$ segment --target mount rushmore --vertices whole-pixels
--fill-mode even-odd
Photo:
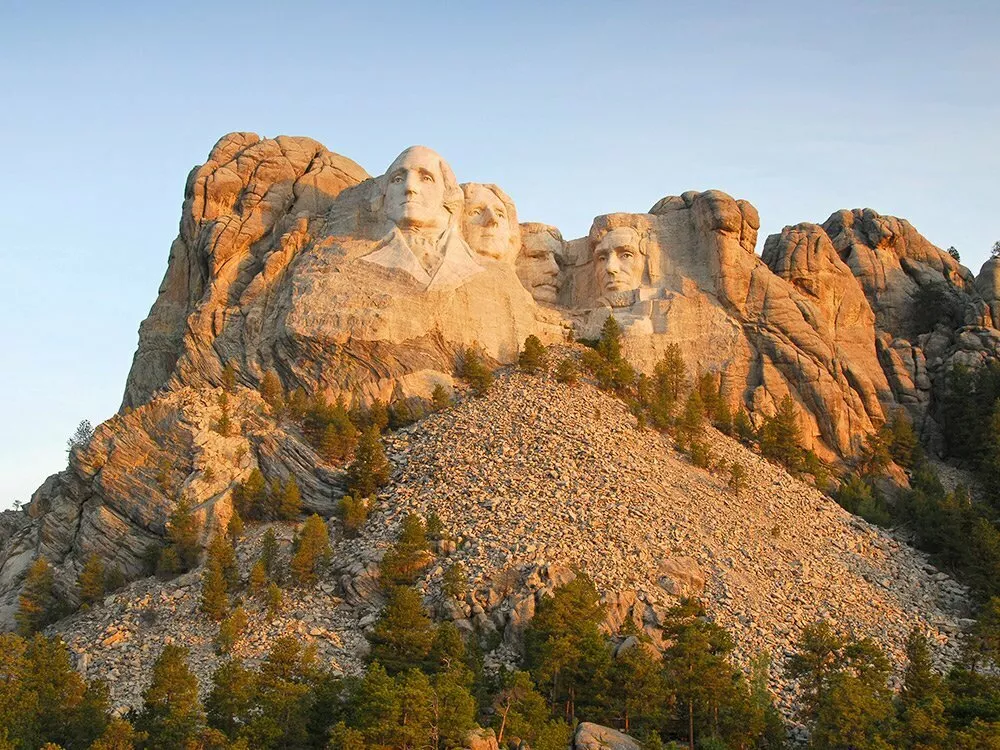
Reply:
[[[932,448],[938,438],[934,406],[952,364],[975,365],[996,357],[1000,347],[1000,269],[991,259],[977,277],[920,235],[908,222],[864,209],[837,211],[824,224],[800,223],[766,239],[761,256],[755,255],[760,221],[754,206],[715,190],[663,197],[648,212],[598,215],[586,237],[566,240],[556,226],[520,222],[514,200],[495,184],[460,183],[444,158],[423,145],[405,149],[378,178],[309,138],[232,133],[222,138],[186,181],[180,227],[156,301],[144,322],[119,413],[98,427],[92,441],[71,451],[69,468],[46,479],[23,512],[0,523],[0,621],[10,622],[25,569],[40,554],[52,562],[67,593],[87,555],[96,552],[131,577],[141,573],[144,550],[160,541],[179,493],[208,517],[226,508],[233,485],[259,466],[268,475],[297,477],[306,507],[330,515],[342,491],[339,482],[294,435],[261,419],[258,389],[267,371],[275,372],[284,387],[358,403],[428,398],[437,385],[452,389],[457,355],[471,346],[494,364],[511,364],[529,334],[548,344],[596,337],[610,315],[622,325],[624,355],[640,370],[650,373],[669,345],[678,344],[689,370],[714,373],[725,401],[761,422],[787,394],[795,401],[805,444],[828,462],[850,458],[895,409],[905,408]],[[211,431],[217,389],[229,368],[243,389],[231,406],[246,434],[223,439]],[[942,314],[928,316],[931,290]]]

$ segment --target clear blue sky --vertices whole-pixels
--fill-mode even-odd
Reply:
[[[0,508],[26,500],[43,479],[65,465],[64,442],[82,418],[98,423],[116,411],[137,339],[136,329],[154,299],[177,227],[185,177],[223,133],[237,130],[311,136],[378,175],[407,144],[422,143],[441,151],[462,181],[497,182],[515,199],[522,219],[555,223],[568,236],[582,236],[596,213],[647,210],[658,198],[690,189],[718,188],[756,204],[762,217],[761,238],[789,223],[824,220],[836,209],[866,206],[908,219],[936,245],[958,247],[966,264],[976,272],[1000,232],[1000,2],[840,2],[398,3],[24,2],[0,2],[0,335],[4,357],[0,451]]]

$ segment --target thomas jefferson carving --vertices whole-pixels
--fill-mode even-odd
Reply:
[[[520,230],[517,220],[516,210],[512,200],[498,186],[491,184],[466,183],[461,186],[464,193],[465,200],[462,225],[464,238],[475,253],[491,260],[506,262],[513,262],[520,245]]]
[[[376,214],[387,217],[395,226],[374,251],[360,259],[366,262],[406,272],[427,291],[447,291],[460,286],[471,277],[483,270],[460,234],[458,224],[462,209],[463,195],[451,169],[437,153],[423,146],[413,146],[403,151],[376,182],[373,208]]]
[[[517,274],[522,283],[536,301],[551,304],[556,304],[563,282],[560,272],[560,267],[565,249],[565,244],[562,236],[558,229],[544,224],[528,223],[521,226],[522,246],[516,261]]]

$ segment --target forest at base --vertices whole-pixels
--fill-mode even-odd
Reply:
[[[33,566],[21,601],[20,634],[0,635],[0,750],[8,748],[464,748],[471,730],[491,728],[502,747],[566,748],[578,721],[598,722],[630,733],[645,747],[774,748],[787,746],[788,732],[767,688],[768,658],[760,654],[747,675],[731,663],[732,637],[706,618],[698,601],[681,601],[663,624],[666,651],[657,655],[639,631],[628,629],[610,639],[598,629],[604,615],[597,592],[583,571],[541,603],[527,631],[518,668],[497,672],[483,669],[483,644],[431,618],[413,584],[433,559],[429,542],[443,533],[438,519],[410,516],[381,564],[387,604],[370,635],[370,660],[364,677],[342,677],[320,666],[312,650],[290,637],[280,638],[256,670],[231,657],[216,670],[204,704],[183,647],[168,645],[158,657],[141,707],[122,716],[112,714],[106,684],[83,682],[62,642],[37,632],[62,613],[52,595],[51,572],[42,558]],[[849,475],[829,491],[844,507],[877,523],[906,527],[917,544],[974,590],[980,611],[961,660],[946,676],[934,673],[926,640],[915,631],[906,643],[907,666],[901,691],[890,689],[890,662],[874,643],[836,632],[824,621],[806,627],[784,669],[802,688],[800,716],[814,748],[1000,748],[1000,598],[1000,535],[995,517],[1000,504],[1000,368],[955,372],[951,400],[942,405],[948,454],[978,471],[977,501],[963,487],[947,493],[934,474],[906,417],[896,413],[868,443]],[[815,456],[801,449],[790,398],[756,430],[743,413],[729,414],[710,375],[689,379],[678,351],[669,351],[651,377],[636,374],[621,355],[619,333],[611,322],[582,361],[599,386],[625,399],[641,425],[666,431],[697,466],[709,462],[705,420],[797,473],[809,473],[821,487],[831,479]],[[276,568],[268,537],[247,581],[236,576],[234,546],[240,543],[243,522],[238,514],[226,533],[215,536],[204,561],[202,612],[219,623],[218,651],[227,654],[246,623],[240,597],[255,597],[277,612],[283,586],[312,586],[330,554],[326,521],[312,515],[296,537],[289,581]],[[381,407],[362,415],[275,391],[271,380],[264,395],[275,410],[297,400],[297,418],[319,448],[354,459],[349,469],[352,487],[340,514],[345,533],[356,533],[364,523],[368,499],[389,476],[378,436],[395,412]],[[255,477],[236,492],[237,505],[252,523],[294,518],[300,513],[298,489]],[[182,503],[166,543],[151,560],[151,570],[165,578],[198,565],[197,531]],[[81,601],[93,603],[122,583],[92,559],[80,575]],[[892,462],[908,470],[912,489],[888,500],[878,491],[880,477]],[[461,369],[476,394],[487,392],[492,376],[470,350]],[[544,368],[546,351],[528,340],[519,366],[528,373]],[[448,596],[464,596],[465,575],[457,563],[447,570]],[[571,384],[580,376],[569,358],[555,369],[556,378]],[[234,429],[221,399],[219,430]],[[738,493],[742,473],[733,465],[729,487]],[[437,393],[432,408],[448,406]]]

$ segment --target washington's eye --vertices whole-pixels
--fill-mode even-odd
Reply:
[[[403,177],[401,174],[392,175],[391,182],[397,184],[403,182]]]

